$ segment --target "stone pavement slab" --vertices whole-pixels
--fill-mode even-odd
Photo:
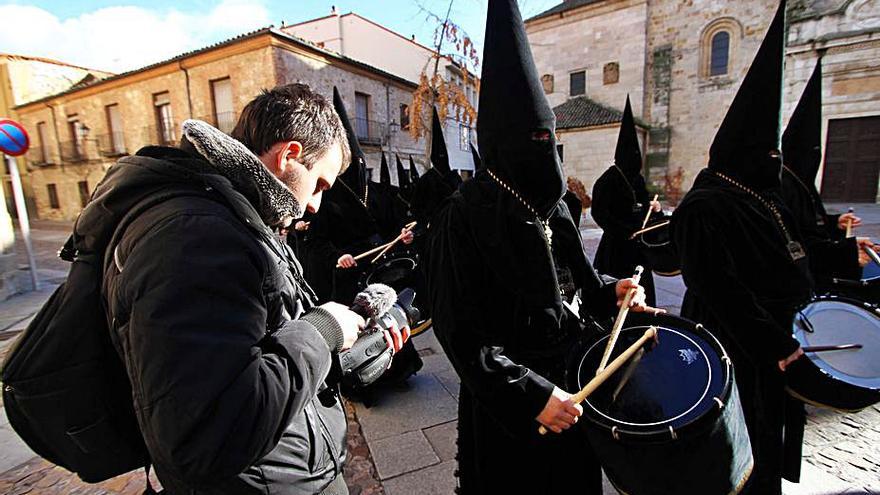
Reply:
[[[21,464],[35,456],[34,452],[22,441],[14,431],[9,423],[4,409],[0,408],[0,474]]]
[[[442,463],[388,480],[383,483],[386,495],[453,495],[456,485],[456,478],[454,474],[456,467],[456,461],[447,461]]]
[[[385,480],[406,473],[418,470],[439,463],[440,459],[431,446],[421,430],[418,430],[370,442],[370,448],[380,479]]]
[[[434,451],[441,461],[447,461],[455,459],[457,452],[457,421],[451,421],[451,422],[424,429],[423,432]]]

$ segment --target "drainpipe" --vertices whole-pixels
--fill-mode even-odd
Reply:
[[[63,157],[62,146],[60,136],[57,125],[56,108],[49,103],[46,103],[46,106],[51,110],[53,126],[53,130],[55,137],[56,141],[56,145],[58,153],[58,159],[60,167],[64,170],[64,162]]]
[[[389,151],[390,153],[391,147],[391,125],[390,86],[385,82],[386,104],[386,123],[385,125],[386,129],[386,133]]]
[[[182,61],[178,61],[178,65],[180,69],[185,75],[188,110],[189,119],[193,119],[193,106],[191,94],[190,77],[187,69],[183,66]]]

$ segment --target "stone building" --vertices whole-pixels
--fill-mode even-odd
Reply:
[[[19,117],[31,134],[33,151],[28,157],[37,217],[51,219],[74,219],[108,168],[121,156],[133,153],[146,144],[176,144],[180,136],[180,122],[190,118],[203,119],[225,131],[231,130],[243,106],[262,89],[293,82],[305,82],[329,98],[337,85],[349,109],[362,108],[355,126],[370,161],[378,166],[380,150],[389,148],[414,157],[424,168],[424,144],[413,140],[401,127],[398,108],[410,102],[415,83],[365,63],[312,44],[278,29],[265,28],[139,69],[95,81],[88,81],[61,92],[16,107]]]
[[[527,31],[546,92],[559,117],[577,107],[581,113],[602,114],[604,109],[610,112],[601,125],[588,119],[560,132],[567,172],[584,180],[588,187],[612,160],[620,113],[627,94],[631,95],[634,113],[645,124],[644,146],[648,179],[659,190],[667,171],[684,170],[686,189],[707,161],[709,146],[765,33],[778,2],[774,0],[688,0],[568,0],[526,21]],[[814,66],[818,51],[826,49],[825,119],[829,130],[822,175],[850,185],[836,192],[826,187],[823,194],[837,201],[874,200],[877,196],[880,148],[872,143],[880,133],[880,103],[878,53],[880,45],[880,3],[869,0],[790,0],[784,115],[791,113]]]
[[[346,56],[359,60],[411,81],[419,81],[423,72],[430,74],[433,66],[435,50],[418,43],[414,36],[406,37],[355,13],[340,14],[334,7],[330,15],[283,27],[283,31],[302,38]],[[450,108],[444,127],[451,168],[466,171],[473,171],[474,166],[469,144],[475,140],[475,131],[472,125],[456,120]],[[453,82],[461,86],[470,104],[477,109],[478,94],[472,74],[469,78],[470,83],[465,85],[461,67],[443,58],[438,69],[445,80]],[[400,107],[399,111],[404,121],[407,109]],[[392,166],[392,176],[396,175],[396,170]]]

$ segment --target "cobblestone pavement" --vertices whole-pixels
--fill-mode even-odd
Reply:
[[[455,487],[456,413],[459,382],[431,331],[413,339],[425,363],[425,368],[405,384],[384,390],[369,409],[358,403],[345,405],[349,421],[349,455],[345,476],[353,495],[395,494],[451,494]],[[804,446],[803,478],[800,484],[785,483],[784,494],[792,495],[880,494],[880,407],[874,406],[858,413],[841,413],[809,407]],[[0,493],[7,494],[118,494],[141,493],[144,486],[144,472],[131,473],[94,486],[81,483],[75,476],[34,456],[11,431],[4,415],[0,415]],[[69,229],[68,225],[38,222],[34,227],[34,241],[40,267],[56,277],[44,284],[40,292],[21,295],[0,304],[0,360],[17,334],[52,291],[66,265],[53,257]],[[678,314],[684,289],[680,278],[657,278],[658,304]],[[880,205],[856,206],[865,223],[857,234],[880,238]],[[586,216],[582,231],[588,254],[594,253],[601,234]],[[607,484],[605,493],[615,493]]]

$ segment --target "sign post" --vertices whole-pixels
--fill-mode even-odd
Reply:
[[[19,172],[17,162],[14,157],[25,154],[29,146],[29,138],[24,128],[18,123],[9,119],[0,119],[0,152],[4,153],[9,172],[20,227],[27,254],[33,290],[38,290],[38,282],[37,269],[31,241],[28,215]]]

